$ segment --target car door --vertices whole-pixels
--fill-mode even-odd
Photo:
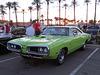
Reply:
[[[80,43],[81,36],[81,32],[79,35],[79,32],[77,28],[71,28],[70,31],[71,45],[70,43],[71,47],[72,52],[73,51],[79,48],[80,46],[81,41]]]

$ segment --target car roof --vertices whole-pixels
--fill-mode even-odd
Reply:
[[[75,26],[47,26],[51,28],[54,27],[58,27],[69,28],[79,28]]]

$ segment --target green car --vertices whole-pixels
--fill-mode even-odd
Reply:
[[[24,58],[30,58],[45,59],[56,59],[56,61],[58,64],[62,64],[64,63],[65,55],[69,54],[74,51],[80,48],[82,50],[84,50],[86,46],[86,43],[90,40],[91,36],[90,35],[85,33],[82,31],[77,27],[71,26],[73,27],[67,26],[50,26],[52,27],[47,27],[44,31],[40,36],[33,36],[21,38],[15,39],[8,42],[7,45],[8,50],[10,50],[14,52],[18,53]]]

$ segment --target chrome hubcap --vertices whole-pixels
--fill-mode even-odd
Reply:
[[[61,51],[60,53],[59,60],[61,63],[64,61],[64,51]]]
[[[61,63],[64,59],[64,55],[60,56],[59,62],[60,61]]]

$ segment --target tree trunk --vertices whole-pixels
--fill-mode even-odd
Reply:
[[[38,21],[38,13],[39,7],[37,2],[37,4],[37,23]]]
[[[49,2],[47,2],[47,25],[49,25],[49,20],[48,22],[49,16]]]
[[[10,11],[10,6],[9,9],[9,23],[11,19],[10,16],[11,18]]]
[[[87,2],[87,6],[86,15],[86,24],[87,26],[88,18],[88,4]]]
[[[65,7],[65,20],[66,18],[66,5]]]
[[[23,13],[23,26],[24,24],[24,11]]]
[[[75,0],[74,1],[74,23],[76,23],[75,12]]]
[[[96,10],[97,0],[95,0],[95,9],[94,20],[94,26],[96,23]]]
[[[30,9],[30,21],[32,21],[32,11]]]
[[[61,5],[60,4],[61,4],[61,0],[59,0],[59,25],[61,24],[60,19],[61,18],[60,13],[61,15],[60,9]]]
[[[17,12],[15,7],[15,12],[16,22],[16,26],[18,21],[17,18]]]

